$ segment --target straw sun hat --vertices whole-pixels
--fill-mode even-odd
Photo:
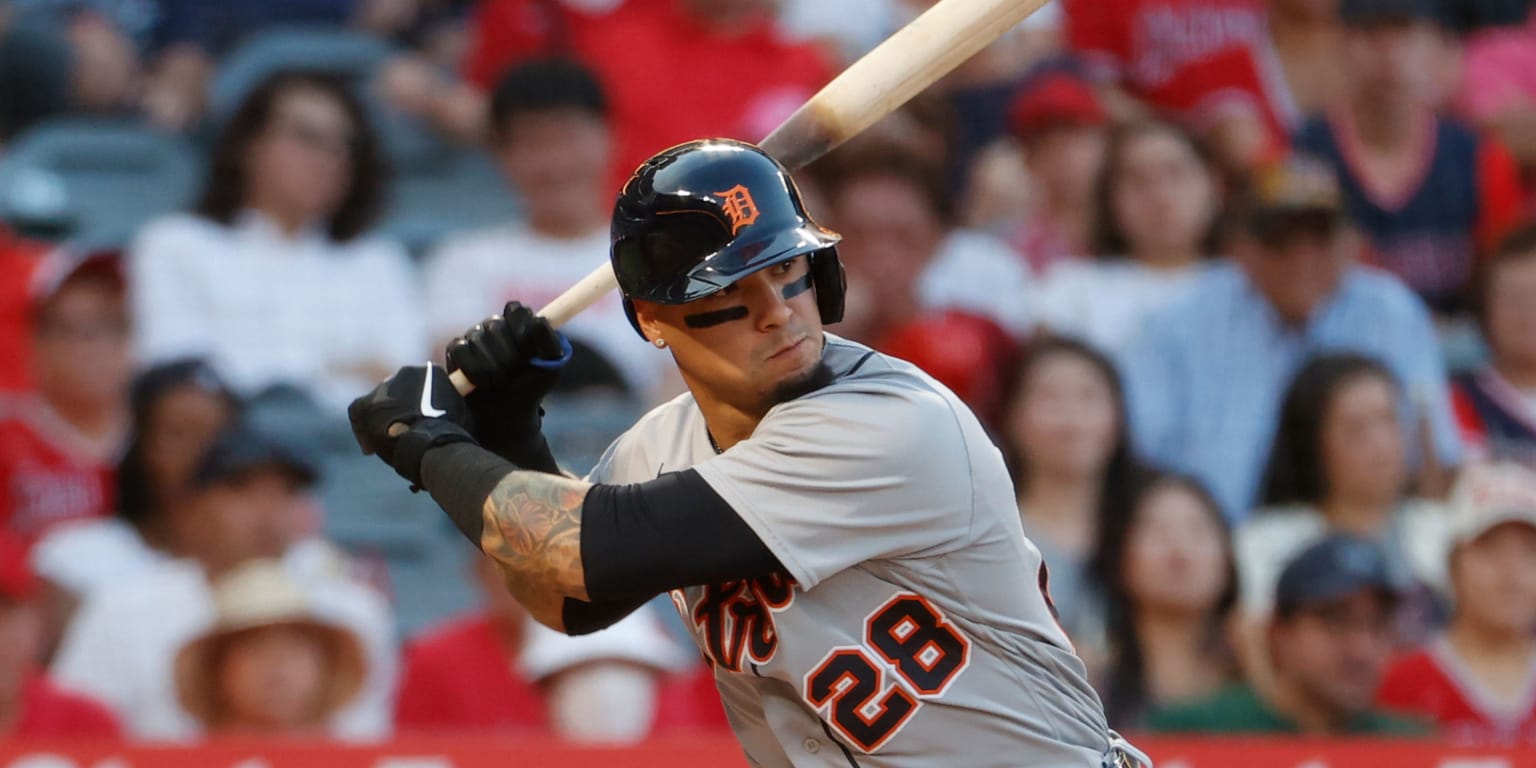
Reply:
[[[329,651],[330,679],[325,682],[324,706],[320,713],[321,722],[356,697],[363,681],[365,665],[362,649],[356,637],[349,631],[320,617],[304,591],[287,576],[280,562],[271,559],[241,565],[214,584],[215,622],[207,631],[184,646],[176,658],[175,679],[178,698],[185,710],[208,725],[220,716],[214,667],[221,655],[220,651],[234,636],[252,629],[278,626],[300,628],[322,641]]]

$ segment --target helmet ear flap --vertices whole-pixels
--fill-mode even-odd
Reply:
[[[646,336],[639,323],[633,302],[629,297],[622,298],[622,305],[626,316],[632,326],[640,337],[648,342],[650,341]]]
[[[841,322],[844,312],[844,303],[846,288],[846,275],[835,247],[829,247],[809,254],[809,267],[813,282],[819,314],[824,325]]]

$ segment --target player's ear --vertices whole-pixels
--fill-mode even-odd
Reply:
[[[654,344],[659,339],[663,339],[663,326],[657,318],[657,307],[654,303],[636,299],[633,303],[636,319],[640,329],[646,340]]]

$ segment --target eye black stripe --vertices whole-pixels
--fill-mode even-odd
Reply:
[[[685,324],[691,328],[707,328],[747,317],[749,313],[745,306],[736,306],[714,311],[691,314],[684,317]]]

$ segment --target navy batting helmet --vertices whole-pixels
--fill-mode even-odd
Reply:
[[[725,138],[688,142],[658,153],[640,166],[618,196],[612,221],[610,257],[631,323],[640,331],[632,301],[636,299],[666,304],[680,304],[706,297],[761,269],[807,254],[821,321],[835,324],[843,314],[844,274],[835,247],[841,236],[814,223],[805,211],[796,187],[785,168],[754,145]]]

